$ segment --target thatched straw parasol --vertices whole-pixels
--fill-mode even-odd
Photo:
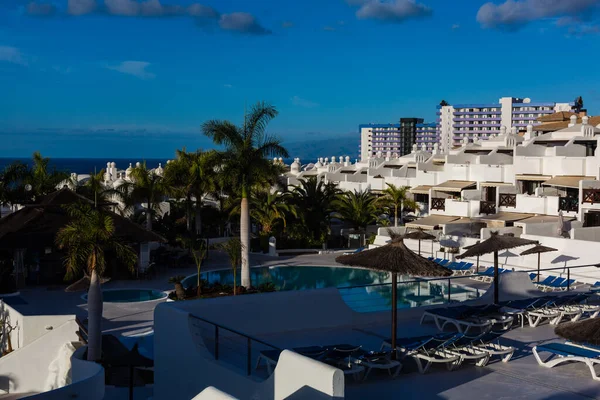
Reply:
[[[533,254],[537,254],[537,260],[538,258],[537,267],[537,281],[539,284],[540,278],[540,254],[543,253],[549,252],[558,251],[557,249],[541,245],[540,246],[539,244],[534,247],[525,251],[520,254],[522,256]]]
[[[404,237],[405,238],[411,239],[418,240],[418,254],[421,255],[421,241],[424,240],[435,240],[436,236],[430,234],[425,232],[424,231],[423,229],[419,228],[419,229],[405,234]]]
[[[565,339],[580,343],[584,343],[592,345],[600,345],[600,318],[593,318],[582,321],[566,323],[558,325],[555,329],[555,333]]]
[[[390,244],[373,249],[364,251],[354,254],[340,256],[336,258],[336,262],[346,265],[357,266],[379,271],[391,272],[392,276],[392,333],[391,337],[393,350],[396,346],[397,316],[397,274],[415,276],[426,276],[433,277],[448,276],[453,275],[451,271],[425,258],[418,255],[406,247],[401,237],[393,240]],[[393,353],[394,358],[396,353]]]
[[[498,281],[498,252],[504,250],[527,245],[538,245],[537,241],[530,240],[506,235],[501,235],[497,232],[491,232],[490,238],[478,244],[474,245],[464,253],[461,255],[457,256],[457,259],[461,259],[493,253],[494,259],[494,303],[498,304],[499,300],[498,299],[499,290]]]

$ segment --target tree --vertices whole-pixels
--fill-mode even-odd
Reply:
[[[584,105],[583,98],[580,96],[579,96],[575,99],[574,103],[575,107],[579,112],[582,108],[583,110]]]
[[[66,271],[65,280],[73,279],[82,269],[90,275],[90,285],[88,293],[88,360],[97,362],[101,357],[101,321],[103,308],[101,286],[101,277],[105,269],[107,260],[107,252],[122,264],[132,271],[137,261],[136,253],[128,246],[123,244],[115,237],[115,229],[114,222],[110,215],[87,204],[74,204],[66,207],[70,222],[58,231],[55,240],[58,247],[66,251],[65,261]]]
[[[384,196],[379,199],[379,202],[385,206],[393,209],[394,221],[394,226],[397,228],[399,216],[401,217],[402,211],[405,208],[414,209],[418,210],[419,208],[416,202],[408,197],[408,193],[409,187],[407,186],[398,187],[390,183],[386,183],[387,187],[383,192]]]
[[[263,103],[257,103],[246,117],[243,125],[239,127],[228,121],[211,120],[203,124],[202,129],[203,133],[214,141],[215,145],[224,146],[225,150],[220,155],[218,171],[221,175],[227,178],[233,189],[241,198],[240,227],[240,238],[242,245],[242,285],[246,287],[251,286],[249,263],[250,208],[248,199],[252,188],[265,182],[273,183],[282,171],[281,166],[272,163],[268,158],[276,156],[281,157],[288,157],[288,153],[277,137],[271,135],[266,132],[268,123],[278,114],[274,106]]]
[[[440,102],[440,106],[442,107],[447,106],[449,106],[449,103],[447,101],[443,100]]]
[[[90,177],[85,181],[83,185],[78,185],[77,182],[73,182],[75,192],[93,201],[96,206],[104,208],[111,204],[113,197],[120,197],[120,191],[110,187],[104,183],[105,170],[103,169],[96,173],[90,173]]]
[[[28,170],[24,181],[26,185],[30,185],[29,195],[27,197],[35,201],[38,197],[43,196],[56,191],[58,185],[66,181],[70,177],[67,173],[58,171],[54,168],[50,169],[50,159],[42,156],[40,152],[34,152],[32,158],[32,167]]]
[[[260,234],[269,237],[280,222],[285,228],[288,216],[297,216],[296,209],[293,205],[288,204],[285,196],[277,192],[273,193],[265,190],[258,189],[252,191],[250,202],[251,209],[250,214],[251,218],[260,226]],[[236,206],[232,209],[231,214],[238,214],[240,211],[239,202],[236,202]]]
[[[165,194],[169,191],[165,181],[162,176],[158,175],[146,167],[146,162],[133,168],[130,174],[131,182],[125,182],[116,189],[119,191],[125,206],[125,210],[133,211],[136,206],[142,204],[146,219],[146,229],[152,230],[153,215],[160,211],[160,204],[164,199]]]
[[[232,270],[233,276],[233,292],[235,296],[237,292],[236,287],[237,269],[241,262],[241,255],[243,250],[243,246],[241,242],[238,238],[233,238],[225,242],[221,243],[219,246],[220,249],[225,252],[229,259]]]
[[[188,221],[188,229],[190,233],[192,232],[191,217],[191,209],[193,204],[195,204],[195,234],[199,236],[202,232],[201,212],[202,206],[202,200],[205,195],[216,190],[216,162],[218,159],[217,154],[214,150],[208,151],[197,150],[196,152],[186,152],[185,148],[182,150],[177,150],[177,158],[173,161],[169,163],[165,169],[165,178],[175,195],[177,195],[185,198],[188,209],[187,215]],[[195,202],[191,200],[194,198]]]
[[[345,221],[350,222],[355,230],[365,230],[368,225],[377,219],[377,208],[376,204],[377,198],[371,192],[367,191],[358,192],[358,191],[340,193],[333,204],[336,210],[335,215]]]
[[[197,296],[200,296],[202,293],[201,276],[201,269],[204,259],[206,258],[207,250],[206,242],[194,236],[182,236],[178,238],[178,242],[182,243],[183,247],[189,251],[193,258],[197,269]]]
[[[293,187],[292,191],[288,194],[290,204],[294,206],[300,219],[300,224],[307,229],[310,236],[314,241],[323,241],[329,229],[331,214],[334,211],[332,205],[339,191],[334,183],[326,183],[322,180],[315,177],[311,177],[307,179],[300,179],[300,184]]]

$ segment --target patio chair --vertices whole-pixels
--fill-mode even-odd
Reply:
[[[513,318],[509,316],[504,316],[497,313],[499,308],[490,309],[489,306],[483,307],[477,307],[457,306],[459,307],[431,309],[424,312],[420,322],[422,324],[426,322],[428,318],[432,319],[439,330],[443,331],[448,325],[452,325],[457,329],[459,333],[467,334],[471,330],[477,329],[481,332],[491,328],[494,324],[501,323],[504,325],[508,324],[512,324]],[[495,315],[489,315],[495,312]]]
[[[342,255],[349,255],[356,254],[361,252],[366,249],[364,247],[360,247],[355,250],[342,253],[344,254]]]
[[[472,277],[471,278],[471,279],[481,281],[483,281],[488,278],[491,277],[493,278],[494,272],[494,267],[488,267],[486,270]]]
[[[535,273],[530,273],[529,276],[531,281],[535,280],[537,276],[537,274]]]
[[[536,282],[535,285],[539,287],[543,287],[548,285],[558,277],[554,276],[549,276],[544,279],[544,280],[540,282]]]
[[[457,338],[456,337],[446,349],[450,352],[461,356],[463,362],[466,361],[474,361],[476,366],[486,366],[491,356],[489,352],[485,351],[473,346],[473,344],[477,337],[471,337],[461,334]]]
[[[600,291],[600,281],[595,282],[590,288],[590,292],[596,292]]]
[[[547,368],[551,368],[565,362],[581,362],[587,365],[590,370],[593,379],[598,381],[600,378],[597,374],[594,367],[595,365],[600,364],[600,350],[594,350],[589,348],[577,346],[567,343],[550,343],[533,347],[533,353],[539,365]],[[551,354],[546,360],[542,360],[539,354],[541,352],[547,352]]]
[[[405,355],[415,360],[418,369],[421,374],[425,374],[433,364],[445,364],[448,370],[450,371],[454,370],[460,366],[464,358],[459,354],[448,349],[456,339],[457,341],[461,335],[457,335],[445,340],[438,340],[434,338],[426,342],[421,346],[415,350],[409,352]]]
[[[559,277],[557,278],[548,284],[544,285],[541,289],[543,291],[551,291],[560,287],[560,285],[566,281],[566,278]]]

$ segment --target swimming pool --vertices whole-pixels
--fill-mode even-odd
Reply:
[[[114,303],[122,303],[143,302],[164,299],[168,295],[161,291],[150,289],[106,289],[102,291],[103,297],[103,302]],[[81,299],[87,300],[87,294],[84,294]]]
[[[360,312],[371,312],[391,309],[391,273],[356,268],[319,266],[278,266],[276,267],[256,267],[251,269],[251,279],[254,287],[270,282],[274,284],[277,290],[281,291],[304,290],[326,288],[338,288],[345,302],[353,309]],[[440,280],[420,280],[407,276],[401,276],[399,280],[398,291],[398,308],[406,308],[468,300],[479,297],[479,291],[465,286],[452,284],[449,289],[448,279]],[[200,277],[210,283],[233,284],[233,276],[230,270],[203,272]],[[195,287],[197,280],[197,274],[186,277],[182,282],[184,288]],[[238,270],[238,285],[240,274]]]

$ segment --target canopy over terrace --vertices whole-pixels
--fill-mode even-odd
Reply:
[[[533,214],[520,213],[506,212],[499,212],[495,214],[479,217],[478,220],[487,224],[488,227],[492,227],[496,228],[501,227],[513,226],[515,222],[534,216]]]
[[[406,224],[406,229],[413,229],[434,230],[441,229],[442,226],[450,222],[458,220],[460,217],[455,216],[433,215],[428,216]]]
[[[459,193],[463,190],[476,187],[477,182],[473,181],[450,180],[435,186],[434,185],[433,190],[437,191],[446,192]]]
[[[516,226],[523,226],[527,224],[555,223],[554,224],[558,223],[559,217],[550,215],[535,215],[521,220],[515,221],[514,224]],[[571,221],[575,219],[574,217],[563,217],[563,221]]]
[[[410,189],[410,192],[413,194],[429,194],[429,190],[434,186],[428,185],[421,185],[414,188]]]
[[[543,182],[542,185],[549,186],[561,187],[577,189],[579,188],[579,182],[583,180],[595,180],[595,177],[585,176],[557,176]]]

